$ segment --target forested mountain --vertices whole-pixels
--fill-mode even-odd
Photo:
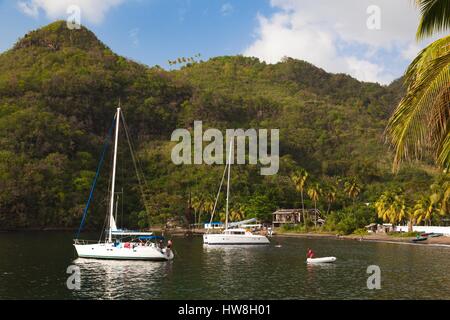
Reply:
[[[192,128],[194,120],[202,120],[205,128],[279,128],[281,161],[278,175],[261,177],[258,166],[233,166],[231,204],[236,217],[255,216],[266,219],[276,207],[300,207],[300,199],[289,176],[301,167],[310,172],[310,182],[320,182],[324,187],[352,179],[363,187],[357,203],[373,202],[384,189],[401,187],[413,194],[427,189],[433,178],[433,169],[423,165],[407,166],[396,176],[391,174],[392,155],[382,138],[387,120],[403,92],[401,80],[395,81],[389,86],[360,82],[346,75],[328,73],[306,62],[288,58],[278,64],[270,65],[253,58],[239,56],[219,57],[205,61],[190,63],[178,70],[166,71],[159,67],[147,67],[115,54],[88,29],[68,30],[64,22],[58,21],[24,36],[9,50],[0,55],[0,229],[47,227],[75,227],[79,223],[107,132],[111,125],[115,109],[120,101],[143,167],[148,186],[150,213],[146,213],[139,199],[131,160],[125,140],[121,142],[118,169],[118,188],[124,188],[123,221],[127,227],[143,227],[163,222],[172,217],[190,218],[190,211],[206,212],[194,206],[194,199],[203,199],[204,204],[213,198],[221,178],[223,166],[192,165],[175,166],[170,157],[174,143],[169,140],[175,128]],[[101,228],[105,215],[110,162],[106,161],[88,218],[88,226]],[[349,205],[357,206],[354,199],[349,199],[342,190],[330,204],[324,195],[318,203],[322,211],[338,211]]]

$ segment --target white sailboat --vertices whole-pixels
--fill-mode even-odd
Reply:
[[[132,231],[128,230],[118,229],[113,215],[114,211],[114,202],[117,156],[117,151],[119,127],[121,116],[121,108],[118,107],[115,117],[115,131],[114,150],[112,174],[110,206],[109,215],[109,226],[104,241],[98,241],[94,243],[88,241],[76,239],[74,241],[74,246],[79,257],[84,258],[106,259],[127,260],[169,260],[173,259],[174,255],[170,247],[163,246],[161,241],[159,244],[154,240],[162,240],[162,237],[156,236],[151,232]]]
[[[218,199],[225,174],[228,170],[227,184],[226,205],[226,214],[225,227],[222,233],[205,233],[203,236],[203,241],[205,245],[248,245],[269,244],[270,242],[267,237],[261,235],[257,235],[243,228],[234,228],[228,223],[229,211],[229,198],[230,182],[231,160],[231,156],[233,148],[233,140],[230,144],[229,156],[222,179],[216,199],[213,211],[211,215],[211,219],[210,223],[212,222]],[[238,223],[234,223],[235,225],[239,225]]]

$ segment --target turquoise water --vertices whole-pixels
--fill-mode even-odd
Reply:
[[[285,238],[274,237],[270,246],[210,248],[203,247],[201,237],[174,237],[175,260],[170,262],[118,261],[89,260],[76,258],[71,242],[72,234],[63,232],[0,233],[0,298],[5,299],[450,299],[450,248],[413,245],[322,239]],[[336,264],[310,266],[304,262],[307,247],[313,248],[318,256],[337,256]],[[367,289],[367,268],[371,264],[381,268],[381,290],[371,290]],[[65,282],[70,275],[65,272],[71,264],[80,268],[81,290],[69,290]]]

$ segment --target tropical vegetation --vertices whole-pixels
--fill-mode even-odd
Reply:
[[[312,229],[317,222],[306,219],[306,210],[316,208],[327,222],[316,230],[352,233],[373,222],[390,221],[403,224],[414,218],[417,223],[440,223],[448,213],[450,194],[448,174],[436,169],[431,157],[403,165],[394,176],[390,169],[395,156],[382,141],[389,117],[404,93],[401,78],[388,86],[362,82],[342,74],[331,74],[306,62],[288,58],[277,64],[267,64],[255,58],[236,56],[217,57],[206,61],[187,60],[180,69],[167,71],[158,66],[149,67],[117,55],[85,28],[69,31],[63,22],[56,22],[23,36],[14,47],[0,55],[0,229],[31,228],[76,228],[80,221],[101,154],[117,105],[121,104],[145,179],[144,198],[141,194],[126,143],[122,136],[119,148],[117,182],[121,212],[118,223],[130,228],[144,228],[174,220],[182,224],[202,223],[210,219],[223,170],[221,165],[175,165],[171,160],[171,151],[175,143],[169,140],[174,129],[181,128],[192,130],[194,120],[202,120],[204,128],[280,129],[280,171],[274,176],[260,176],[260,165],[233,165],[231,179],[230,220],[253,218],[269,223],[276,208],[302,208],[302,230]],[[109,147],[85,225],[95,229],[103,226],[107,205],[111,153]],[[224,220],[225,200],[222,192],[217,203],[215,220]]]
[[[437,164],[447,171],[450,167],[450,133],[449,129],[450,111],[450,37],[447,35],[435,41],[422,50],[409,66],[404,78],[406,93],[395,110],[389,121],[387,131],[391,142],[395,149],[394,170],[397,170],[402,160],[412,158],[416,159],[430,157],[434,158]],[[446,0],[417,0],[415,1],[421,12],[421,18],[417,33],[417,39],[420,40],[438,33],[449,31],[450,25],[450,2]]]

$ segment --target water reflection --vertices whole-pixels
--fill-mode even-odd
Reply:
[[[164,278],[170,276],[172,269],[172,262],[136,261],[106,260],[87,259],[79,258],[72,262],[80,267],[81,277],[81,290],[73,293],[80,298],[113,299],[147,299],[158,295],[160,290],[158,283]]]
[[[75,259],[70,233],[42,233],[0,233],[0,257],[9,257],[0,261],[0,298],[13,299],[187,299],[328,299],[450,299],[450,278],[447,273],[450,268],[450,248],[357,241],[338,241],[331,239],[274,238],[270,246],[203,246],[201,237],[178,238],[173,247],[177,257],[170,262],[97,260],[85,259]],[[81,291],[69,290],[66,285],[67,277],[66,268],[74,263],[81,268]],[[312,248],[318,256],[337,256],[337,263],[326,265],[306,265],[306,248]],[[367,290],[367,276],[368,265],[378,265],[381,270],[381,290]]]
[[[306,263],[305,261],[306,266],[308,271],[313,272],[314,270],[321,269],[332,269],[336,267],[336,264],[334,263]]]

